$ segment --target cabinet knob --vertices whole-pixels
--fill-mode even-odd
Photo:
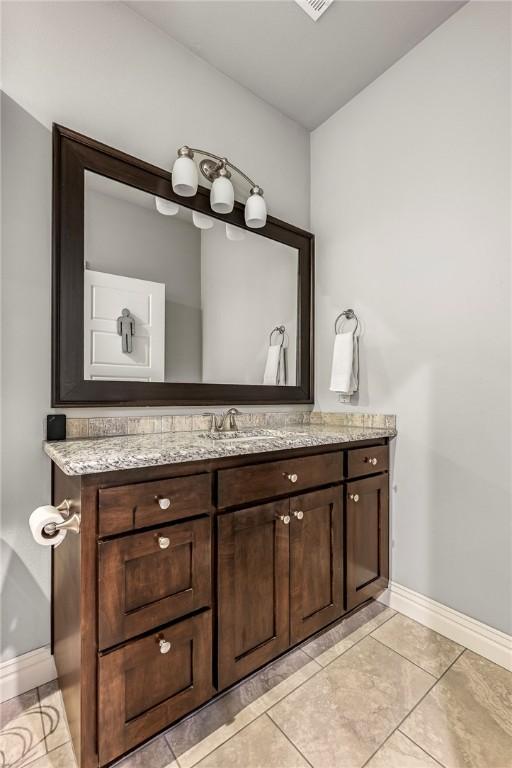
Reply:
[[[163,638],[162,637],[159,641],[159,645],[160,653],[162,654],[166,654],[170,651],[171,647],[171,643]]]
[[[299,520],[302,520],[304,516],[304,512],[301,510],[295,510],[293,513],[295,517]]]
[[[365,457],[365,462],[368,463],[373,466],[376,466],[378,462],[378,459],[375,457]]]
[[[291,519],[289,515],[278,515],[277,518],[282,521],[284,525],[288,525],[290,523],[290,519]]]
[[[292,483],[296,483],[298,479],[298,475],[294,473],[290,474],[284,473],[284,476]]]
[[[161,550],[162,549],[166,549],[168,548],[170,544],[170,540],[168,537],[160,536],[158,538],[158,544]]]
[[[170,506],[171,502],[169,498],[164,498],[156,497],[159,507],[163,510],[167,510]]]
[[[359,496],[356,492],[356,494],[349,494],[349,499],[355,502],[356,504],[359,500]]]

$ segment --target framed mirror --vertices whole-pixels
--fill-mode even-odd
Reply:
[[[199,186],[196,196],[182,199],[173,192],[170,173],[55,124],[54,128],[53,329],[52,406],[123,405],[211,405],[313,403],[313,302],[314,236],[270,216],[262,229],[247,229],[242,205],[237,202],[231,214],[219,215],[210,210],[208,189]]]

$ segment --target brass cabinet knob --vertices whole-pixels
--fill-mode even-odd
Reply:
[[[289,515],[278,515],[277,518],[282,521],[284,525],[288,525],[289,524],[291,519]]]
[[[170,651],[171,647],[171,643],[163,638],[162,637],[159,641],[159,645],[160,653],[162,654],[166,654]]]
[[[171,502],[169,498],[164,498],[156,497],[158,502],[159,507],[163,510],[167,510],[170,506]]]
[[[160,536],[158,538],[158,544],[161,549],[166,549],[168,548],[170,544],[170,540],[168,537]]]
[[[356,492],[356,494],[349,494],[349,499],[355,502],[356,504],[359,500],[359,496]]]
[[[301,510],[295,510],[293,514],[298,520],[302,520],[304,516],[304,512]]]
[[[376,466],[378,462],[378,459],[375,457],[365,457],[365,462],[368,463],[373,466]]]
[[[298,475],[294,473],[290,474],[288,474],[284,473],[285,477],[292,483],[296,483],[298,479]]]

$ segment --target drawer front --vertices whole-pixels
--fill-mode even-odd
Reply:
[[[307,488],[339,482],[343,479],[342,452],[332,452],[318,455],[248,466],[243,468],[222,470],[218,472],[218,503],[220,507],[227,507],[289,493]]]
[[[212,479],[210,474],[202,474],[175,478],[153,482],[128,485],[99,490],[99,535],[108,535],[169,522],[178,519],[207,512],[212,509]]]
[[[209,516],[141,533],[135,533],[121,538],[99,543],[99,648],[104,649],[199,609],[210,605],[211,593],[211,521]]]
[[[351,450],[347,452],[347,469],[346,474],[347,478],[355,477],[379,473],[383,471],[387,471],[389,466],[389,451],[388,446],[373,446],[375,447],[364,448]]]
[[[113,760],[166,727],[201,704],[213,695],[212,676],[212,645],[211,612],[207,611],[146,637],[129,643],[114,651],[99,657],[99,678],[98,691],[99,703],[98,720],[101,725],[99,732],[99,763],[103,765]]]

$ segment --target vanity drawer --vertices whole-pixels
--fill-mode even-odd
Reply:
[[[99,543],[99,594],[99,648],[104,649],[199,609],[210,605],[211,596],[211,517],[204,517]]]
[[[332,452],[323,454],[237,468],[218,471],[218,507],[228,507],[285,494],[309,488],[340,482],[343,478],[342,452]]]
[[[153,482],[134,484],[99,490],[99,535],[109,535],[143,527],[147,527],[210,511],[212,506],[212,480],[210,474],[204,473]]]
[[[113,760],[172,723],[201,704],[213,695],[212,676],[212,640],[211,611],[207,611],[148,636],[128,643],[119,649],[99,657],[98,703],[99,741],[99,763],[103,765]]]
[[[388,446],[385,445],[351,450],[347,452],[347,469],[346,474],[347,478],[355,477],[379,473],[388,470],[389,464],[389,453]]]

